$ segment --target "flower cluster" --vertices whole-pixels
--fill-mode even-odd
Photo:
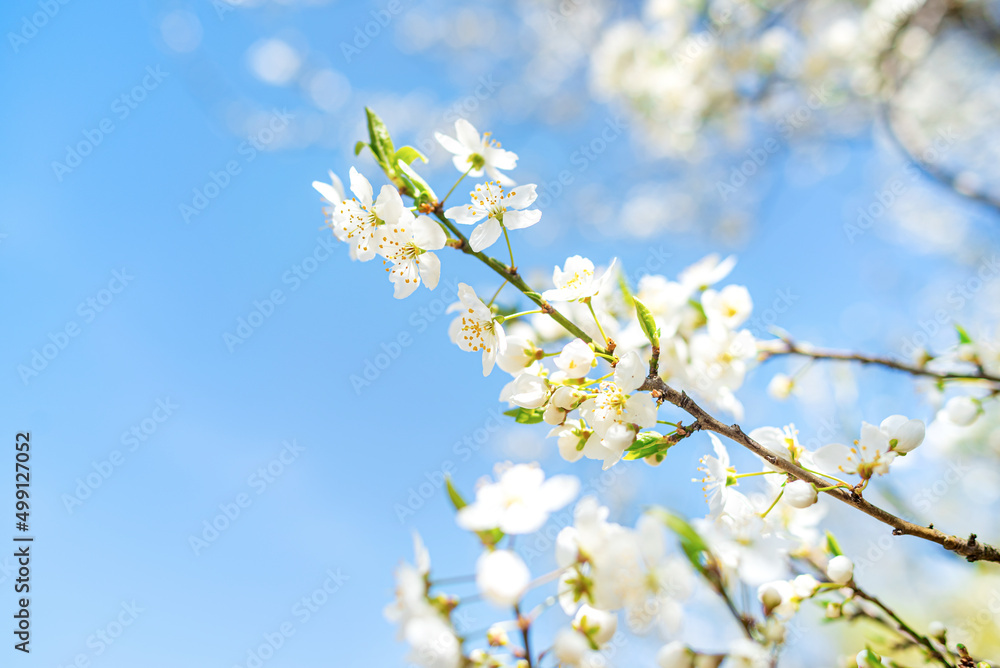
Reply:
[[[434,289],[442,271],[435,252],[447,246],[481,261],[503,280],[487,302],[467,283],[460,283],[448,335],[461,350],[480,354],[484,377],[498,367],[510,376],[498,395],[517,424],[545,424],[564,461],[598,460],[605,470],[626,459],[661,464],[672,447],[704,430],[713,450],[699,461],[708,514],[690,522],[660,507],[647,510],[631,528],[610,520],[610,511],[591,495],[578,501],[569,520],[555,524],[549,519],[581,494],[578,478],[562,475],[547,477],[536,464],[499,464],[492,479],[481,480],[471,504],[447,481],[459,527],[474,536],[482,548],[468,581],[476,592],[461,596],[443,591],[431,575],[429,555],[417,537],[415,563],[399,567],[395,602],[385,610],[413,650],[412,661],[431,668],[537,667],[528,638],[531,627],[546,610],[561,610],[565,620],[544,652],[562,666],[598,668],[625,630],[640,634],[654,631],[662,642],[655,658],[661,668],[727,665],[760,668],[770,667],[786,639],[787,624],[805,601],[824,597],[829,619],[889,618],[903,640],[933,658],[962,651],[917,634],[855,582],[854,564],[819,526],[826,513],[822,492],[857,505],[871,482],[924,443],[925,422],[894,414],[874,425],[863,421],[853,444],[802,445],[795,426],[757,428],[747,434],[714,418],[691,398],[743,419],[743,406],[736,395],[753,363],[781,353],[880,364],[936,379],[941,410],[931,427],[961,429],[976,423],[987,398],[997,395],[999,355],[965,335],[955,355],[921,359],[917,367],[867,356],[826,353],[785,340],[758,341],[745,326],[754,306],[747,287],[722,283],[734,269],[735,259],[710,255],[680,271],[675,279],[648,274],[631,286],[613,258],[604,268],[576,254],[554,269],[548,289],[532,289],[516,269],[510,233],[538,223],[535,185],[517,185],[502,172],[514,169],[518,157],[464,121],[456,122],[456,137],[438,136],[461,175],[442,201],[410,164],[422,156],[412,147],[394,148],[385,125],[369,110],[370,148],[389,181],[375,197],[371,182],[351,168],[352,200],[345,199],[338,179],[314,184],[326,201],[330,226],[356,261],[382,257],[398,298],[410,295],[421,282]],[[743,633],[720,652],[697,649],[677,637],[687,599],[699,597],[699,586],[723,603]],[[454,621],[456,607],[481,598],[513,616],[488,628],[482,643]],[[515,537],[544,532],[553,543],[554,571],[534,577]],[[893,524],[975,559],[984,548],[973,536],[965,542],[895,518]],[[492,180],[474,186],[468,202],[445,208],[444,202],[465,177],[487,174]],[[741,472],[718,433],[758,454],[753,470]],[[944,402],[943,385],[959,379],[985,386],[981,397],[954,395]],[[770,394],[785,399],[797,390],[795,377],[779,374],[770,383]],[[503,235],[510,264],[484,254]],[[883,660],[868,647],[856,660],[867,668]],[[694,421],[684,425],[675,414],[660,416],[662,408],[684,410]],[[517,301],[498,299],[508,285],[520,293]],[[745,602],[756,590],[759,610]],[[537,590],[553,585],[551,594],[539,597]],[[460,228],[475,225],[468,238]],[[670,549],[671,533],[680,549]]]

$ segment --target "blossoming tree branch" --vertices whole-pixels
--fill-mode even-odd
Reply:
[[[515,537],[541,531],[552,513],[572,504],[581,491],[578,478],[562,475],[547,478],[537,465],[501,463],[469,501],[448,482],[458,526],[476,536],[483,550],[468,580],[435,578],[423,541],[415,537],[415,560],[397,571],[397,599],[385,610],[412,648],[412,661],[432,668],[574,666],[601,666],[626,640],[622,630],[669,639],[676,631],[696,581],[707,587],[741,633],[723,653],[666,641],[654,653],[660,667],[775,666],[801,605],[820,602],[829,621],[877,623],[883,643],[865,642],[853,660],[862,668],[918,661],[945,667],[985,666],[939,622],[921,630],[863,587],[833,533],[820,531],[820,494],[837,500],[890,527],[892,535],[920,537],[968,560],[1000,563],[1000,550],[972,535],[960,536],[904,519],[866,499],[865,491],[904,457],[920,457],[925,423],[898,414],[858,426],[854,442],[806,449],[793,425],[744,430],[715,416],[722,413],[742,421],[743,407],[737,396],[750,366],[777,357],[802,358],[806,363],[845,363],[882,366],[958,390],[946,404],[944,414],[957,425],[971,425],[1000,389],[1000,351],[972,340],[960,327],[956,351],[937,356],[925,351],[912,362],[848,352],[821,350],[784,336],[759,341],[743,326],[752,312],[752,297],[743,285],[720,286],[736,261],[712,254],[670,278],[652,274],[629,286],[614,259],[604,269],[576,254],[554,268],[551,287],[529,286],[516,265],[517,231],[540,223],[535,184],[519,184],[512,175],[519,157],[463,119],[455,122],[455,136],[436,135],[460,174],[442,197],[413,166],[427,158],[411,146],[396,148],[383,121],[368,109],[368,141],[358,141],[355,152],[370,151],[388,182],[378,188],[352,167],[349,199],[338,177],[313,184],[325,200],[328,224],[354,261],[382,260],[396,299],[438,286],[442,255],[452,249],[480,261],[498,275],[495,293],[484,296],[460,282],[448,335],[461,350],[478,354],[484,377],[499,369],[512,377],[498,397],[518,424],[550,424],[550,435],[564,460],[595,459],[606,469],[642,460],[657,467],[680,442],[707,431],[713,454],[702,457],[699,475],[709,514],[691,521],[663,508],[650,508],[632,529],[609,521],[609,510],[590,495],[576,501],[573,525],[560,530],[555,546],[555,570],[534,576],[516,548]],[[484,599],[496,607],[498,621],[479,631],[459,627],[455,610]],[[756,470],[737,471],[720,436],[758,456]],[[536,633],[540,616],[558,609],[568,621],[546,640]],[[796,375],[776,374],[769,389],[779,399],[795,391]],[[519,291],[524,310],[503,310],[496,302],[503,289]],[[464,582],[472,593],[450,593]]]

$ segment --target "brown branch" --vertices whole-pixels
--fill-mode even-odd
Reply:
[[[726,425],[708,413],[685,393],[676,390],[666,384],[659,376],[650,374],[638,390],[652,392],[655,396],[680,408],[696,419],[702,430],[709,430],[724,436],[753,452],[774,467],[821,489],[829,487],[830,483],[822,477],[809,472],[795,464],[780,457],[751,438],[737,425]],[[893,528],[893,535],[910,535],[938,544],[970,561],[987,561],[1000,563],[1000,550],[994,547],[976,540],[975,533],[966,540],[931,528],[920,526],[896,516],[868,502],[855,492],[836,487],[824,490],[827,494]]]
[[[796,343],[788,339],[782,339],[762,349],[762,361],[781,355],[796,355],[818,360],[828,360],[854,362],[866,365],[876,365],[918,376],[930,377],[940,380],[977,380],[1000,384],[1000,376],[989,374],[980,369],[975,372],[937,371],[925,367],[906,363],[892,358],[875,356],[858,353],[818,349]]]
[[[948,661],[934,645],[929,638],[917,632],[903,620],[890,608],[876,597],[858,588],[853,583],[849,585],[855,597],[868,601],[885,613],[898,626],[897,633],[908,636],[910,640],[925,649],[932,658],[948,668],[952,666]]]

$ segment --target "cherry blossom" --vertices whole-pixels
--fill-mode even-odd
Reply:
[[[484,172],[492,179],[504,184],[513,183],[508,176],[501,174],[499,170],[510,170],[516,167],[518,156],[514,153],[501,148],[499,142],[490,138],[489,132],[480,136],[475,127],[463,117],[455,121],[456,138],[435,132],[435,138],[445,149],[454,155],[453,162],[457,170],[462,173],[467,172],[475,178],[481,177]]]

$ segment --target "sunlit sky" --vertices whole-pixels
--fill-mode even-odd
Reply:
[[[487,54],[460,64],[440,53],[401,51],[396,18],[347,63],[342,46],[379,6],[367,2],[237,9],[219,15],[210,3],[148,1],[137,3],[67,3],[26,43],[3,48],[4,101],[1,235],[3,439],[29,429],[32,435],[33,641],[25,666],[69,666],[81,656],[95,667],[246,666],[250,652],[288,623],[293,631],[265,666],[402,666],[405,649],[380,612],[392,595],[392,568],[411,553],[411,531],[423,535],[439,573],[453,576],[469,569],[477,544],[456,528],[441,489],[423,499],[421,484],[439,485],[445,466],[466,491],[499,460],[532,461],[591,480],[600,475],[599,462],[563,463],[543,429],[497,421],[502,372],[483,380],[478,359],[449,343],[442,308],[453,300],[446,287],[462,280],[489,294],[498,279],[459,254],[442,251],[442,287],[398,302],[380,264],[352,264],[343,246],[315,265],[305,260],[330,243],[312,181],[357,166],[377,182],[376,164],[366,155],[351,163],[367,104],[404,125],[397,143],[427,141],[427,117],[406,121],[433,108],[433,128],[449,132],[455,109],[491,77],[506,84],[505,63]],[[976,270],[893,242],[875,230],[851,241],[843,228],[883,185],[869,134],[830,142],[838,164],[816,167],[783,147],[752,186],[760,197],[750,229],[735,244],[698,230],[713,221],[690,221],[690,229],[635,238],[609,221],[587,221],[579,202],[595,194],[612,211],[623,206],[629,189],[665,167],[641,158],[641,139],[627,130],[582,170],[573,153],[600,133],[618,112],[586,99],[582,79],[568,84],[568,118],[551,125],[538,110],[517,116],[485,94],[471,113],[520,156],[519,181],[552,182],[562,170],[573,170],[573,183],[545,209],[540,224],[515,236],[515,252],[526,275],[544,278],[570,254],[583,254],[604,265],[616,256],[631,271],[661,260],[668,277],[710,251],[738,254],[731,281],[748,285],[760,314],[789,291],[795,300],[775,324],[819,344],[896,354],[940,304],[954,321],[977,323],[982,303],[946,306],[947,290]],[[642,504],[657,502],[697,515],[704,512],[700,492],[689,480],[708,439],[698,438],[672,452],[665,467],[620,466],[618,519],[632,521]],[[781,361],[754,372],[740,394],[747,408],[746,428],[795,421],[803,432],[818,425],[824,411],[795,402],[775,406],[762,391]],[[904,379],[866,370],[859,375],[862,413],[847,419],[877,421],[895,411],[931,418]],[[290,112],[288,135],[259,151],[246,143],[248,117],[284,125],[272,110]],[[350,382],[403,333],[413,341],[359,393]],[[240,514],[197,551],[189,539],[234,505]],[[256,309],[271,312],[243,343],[229,347],[224,338]],[[0,25],[15,32],[39,4],[5,3]],[[118,620],[124,605],[142,610],[109,646],[94,638]],[[446,192],[458,174],[438,150],[432,183]],[[327,583],[331,571],[339,583],[307,617],[297,605]],[[52,166],[83,141],[94,146],[69,172]],[[50,343],[59,348],[36,374],[18,372]],[[221,186],[196,215],[183,215],[214,177]],[[0,569],[0,611],[12,610],[11,575]],[[455,446],[479,430],[489,435],[476,451]],[[469,622],[487,623],[490,613],[482,603]],[[9,478],[1,511],[12,516]]]

